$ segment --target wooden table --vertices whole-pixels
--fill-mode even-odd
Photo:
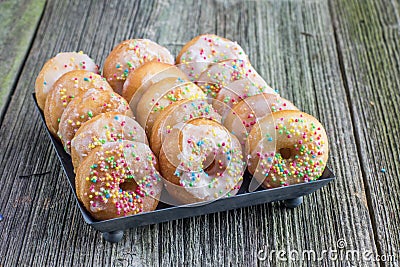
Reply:
[[[400,181],[399,177],[400,155],[399,141],[400,125],[400,2],[395,0],[351,0],[199,1],[81,1],[6,0],[0,2],[0,126],[0,170],[1,180],[0,209],[3,219],[0,223],[0,266],[246,266],[267,265],[298,266],[311,265],[398,266],[400,243]],[[104,242],[100,233],[85,225],[34,105],[31,95],[36,77],[45,61],[60,51],[84,50],[101,65],[109,51],[120,41],[130,38],[149,38],[167,47],[176,55],[184,43],[200,33],[214,33],[238,41],[247,52],[253,65],[268,82],[304,111],[318,117],[327,128],[331,149],[329,165],[339,177],[333,184],[307,197],[299,209],[283,209],[281,203],[263,205],[132,229],[126,233],[122,242],[115,244]],[[341,253],[352,250],[368,254],[386,256],[386,262],[371,261],[364,256],[335,260],[323,255],[323,250],[336,250]],[[276,255],[281,251],[314,251],[325,259],[315,263],[294,255],[287,261]],[[272,253],[272,257],[264,261],[261,256]]]

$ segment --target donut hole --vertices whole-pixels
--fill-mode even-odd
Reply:
[[[122,183],[120,183],[119,187],[124,191],[135,191],[137,187],[137,185],[134,180],[132,181],[126,181]]]
[[[224,162],[224,160],[218,160],[221,158],[217,157],[214,157],[214,154],[211,159],[209,158],[208,158],[203,162],[204,166],[207,166],[202,170],[210,176],[214,176],[218,173],[224,173],[225,169],[226,171],[227,163]]]
[[[208,174],[209,175],[214,175],[214,169],[216,162],[215,164],[215,160],[213,160],[204,170],[204,172]]]
[[[290,148],[282,148],[278,150],[280,151],[279,152],[282,158],[284,159],[288,159],[292,156],[292,152]]]

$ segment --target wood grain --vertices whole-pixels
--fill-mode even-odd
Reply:
[[[337,1],[332,7],[334,19],[334,24],[337,34],[337,41],[341,57],[342,73],[346,80],[346,89],[351,106],[352,117],[363,174],[367,191],[367,198],[370,209],[379,251],[383,255],[394,255],[399,261],[400,239],[400,219],[399,215],[400,211],[399,201],[400,197],[400,148],[399,144],[400,120],[400,80],[399,55],[400,31],[399,3],[395,1]]]
[[[257,260],[257,252],[262,249],[268,254],[275,250],[314,250],[318,254],[323,250],[336,249],[338,239],[346,239],[348,249],[378,253],[375,243],[374,227],[370,217],[370,205],[364,201],[365,192],[361,159],[357,146],[359,121],[355,122],[357,128],[353,128],[352,98],[348,98],[347,77],[342,76],[334,28],[329,8],[337,8],[336,4],[329,6],[327,1],[294,0],[290,1],[175,1],[72,1],[50,1],[47,5],[36,36],[0,129],[0,174],[2,185],[0,197],[0,210],[5,219],[0,223],[0,266],[258,266],[304,266],[308,265],[363,266],[376,263],[343,260],[332,263],[325,259],[317,263],[302,259],[282,261],[274,257],[266,261]],[[175,55],[186,41],[197,35],[206,32],[218,34],[239,42],[247,52],[254,66],[268,82],[303,110],[319,118],[326,127],[331,146],[330,165],[338,177],[336,182],[306,198],[302,206],[294,210],[284,209],[281,203],[268,204],[133,229],[127,232],[121,243],[112,245],[101,239],[101,235],[84,223],[41,123],[30,96],[35,79],[45,61],[60,51],[84,50],[100,64],[114,45],[127,38],[150,38],[169,48]],[[51,173],[23,178],[18,176],[47,172]],[[354,87],[354,91],[361,92],[363,88]],[[351,42],[347,49],[354,49]]]
[[[45,0],[28,0],[20,1],[6,0],[0,2],[0,69],[3,70],[0,79],[0,122],[4,112],[8,102],[8,99],[19,76],[20,72],[34,36],[45,5]]]

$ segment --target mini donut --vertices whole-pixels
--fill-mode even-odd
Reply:
[[[47,126],[50,132],[55,136],[57,136],[58,128],[61,117],[64,110],[71,100],[78,94],[91,88],[101,90],[107,90],[111,91],[112,89],[106,81],[100,75],[84,70],[73,70],[62,75],[53,85],[52,89],[47,96],[44,110],[44,114]]]
[[[134,141],[148,144],[146,135],[143,129],[132,117],[116,112],[106,112],[98,115],[92,119],[86,122],[79,128],[71,142],[71,152],[72,162],[75,170],[79,165],[81,161],[87,156],[92,149],[110,142],[120,142],[124,140]]]
[[[177,57],[176,61],[180,69],[189,77],[191,81],[197,81],[200,75],[210,64],[230,59],[238,59],[247,61],[249,59],[241,47],[236,42],[211,34],[204,34],[194,38],[186,44],[184,46]]]
[[[80,70],[80,69],[98,73],[99,71],[98,67],[90,57],[82,52],[66,52],[58,54],[45,63],[38,76],[36,80],[35,87],[36,99],[39,107],[42,111],[44,109],[47,96],[53,85],[57,80],[61,76],[66,73],[73,70]]]
[[[131,72],[124,83],[122,92],[122,96],[129,102],[131,101],[133,95],[140,89],[142,93],[141,95],[146,91],[149,86],[166,78],[173,77],[180,78],[187,81],[187,76],[178,68],[174,65],[169,64],[156,61],[151,61],[145,63]]]
[[[205,99],[205,95],[201,89],[193,83],[179,78],[167,78],[150,86],[143,95],[138,103],[136,110],[136,117],[138,122],[145,130],[148,135],[150,135],[154,122],[159,114],[169,105],[177,101],[184,99]]]
[[[113,91],[100,91],[96,89],[90,89],[85,92],[76,96],[69,104],[64,111],[60,121],[58,135],[62,142],[67,153],[70,153],[70,144],[77,130],[81,127],[83,123],[93,118],[102,113],[110,112],[112,111],[127,115],[132,117],[133,115],[126,100]]]
[[[103,74],[114,90],[120,94],[122,93],[123,85],[129,73],[146,62],[153,61],[163,62],[170,64],[174,64],[174,59],[168,50],[164,47],[148,39],[132,39],[121,42],[113,49],[105,60],[103,68]]]
[[[75,183],[77,196],[89,213],[97,220],[104,220],[137,214],[143,212],[153,211],[156,207],[162,190],[162,181],[157,169],[157,162],[155,157],[148,146],[142,143],[129,141],[108,143],[93,150],[80,165],[76,173]]]
[[[232,82],[228,85],[224,87],[219,91],[214,99],[212,99],[212,103],[214,107],[224,118],[231,109],[237,104],[244,99],[248,97],[260,94],[266,93],[273,94],[277,94],[269,87],[261,87],[247,79],[243,79]]]
[[[318,179],[323,173],[329,153],[328,142],[327,136],[325,130],[321,124],[317,119],[310,115],[300,111],[287,110],[283,110],[272,113],[258,121],[251,131],[246,145],[250,153],[250,157],[248,165],[248,170],[257,180],[262,181],[265,188],[272,188],[312,181]]]
[[[264,80],[255,70],[248,61],[237,59],[233,59],[231,60],[227,60],[216,63],[211,64],[206,70],[204,70],[196,81],[196,84],[209,96],[215,98],[220,90],[232,83],[238,80],[247,79],[249,83],[257,87],[262,91],[267,91],[271,93],[276,93],[271,87],[270,88]]]
[[[264,93],[252,96],[251,96],[239,102],[238,104],[234,105],[225,118],[223,124],[230,132],[236,136],[242,145],[243,149],[245,146],[247,137],[254,125],[256,124],[257,120],[273,112],[284,110],[298,110],[294,105],[294,104],[276,94],[268,94]]]
[[[205,100],[198,99],[194,100],[185,99],[173,103],[165,108],[163,112],[158,116],[153,125],[150,139],[151,149],[158,158],[162,144],[164,140],[164,136],[170,132],[172,128],[188,122],[189,121],[198,118],[204,118],[212,120],[221,123],[221,117],[209,103]]]
[[[236,137],[230,133],[219,123],[208,119],[199,118],[190,121],[184,124],[181,128],[177,127],[173,128],[166,136],[160,152],[159,160],[160,162],[160,170],[165,180],[165,187],[170,195],[179,203],[191,203],[215,200],[219,198],[235,195],[239,189],[243,180],[243,174],[245,165],[243,158],[240,144]]]

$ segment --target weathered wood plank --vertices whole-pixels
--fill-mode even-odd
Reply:
[[[0,121],[12,90],[18,77],[26,56],[29,50],[32,38],[34,37],[38,22],[39,22],[45,5],[45,0],[33,0],[19,1],[8,0],[0,2],[0,69],[4,71],[0,77]]]
[[[41,266],[45,265],[98,266],[106,265],[117,266],[195,266],[204,265],[225,266],[234,265],[245,266],[268,265],[294,266],[311,265],[312,263],[302,259],[286,262],[280,261],[275,256],[269,261],[259,261],[256,253],[264,248],[267,254],[274,250],[314,250],[319,256],[323,249],[336,249],[336,243],[341,237],[347,241],[348,249],[367,250],[377,253],[368,208],[361,199],[365,192],[353,132],[349,107],[337,57],[334,34],[327,1],[191,1],[99,2],[80,1],[74,2],[52,1],[47,4],[45,13],[8,110],[0,129],[0,174],[2,185],[0,200],[0,212],[6,217],[0,224],[0,256],[0,265]],[[60,50],[84,50],[101,64],[106,54],[115,44],[124,39],[146,37],[167,46],[176,54],[182,45],[194,36],[205,32],[215,33],[238,41],[247,51],[256,69],[274,86],[281,89],[282,95],[294,101],[300,108],[318,117],[326,126],[332,148],[330,165],[339,177],[335,183],[306,198],[302,206],[294,210],[283,209],[279,203],[263,205],[133,229],[127,232],[123,241],[116,245],[105,243],[97,232],[85,225],[40,122],[30,96],[36,75],[45,61]],[[22,179],[18,175],[34,173],[42,173],[50,170],[49,174]],[[335,265],[348,265],[349,261],[337,261]],[[330,263],[326,259],[318,265]],[[364,261],[356,265],[366,265]]]
[[[395,1],[341,1],[337,0],[332,6],[335,28],[340,51],[342,55],[341,62],[348,92],[348,97],[351,102],[352,120],[354,124],[361,164],[368,194],[367,196],[374,225],[378,247],[382,255],[395,255],[396,259],[400,261],[400,219],[399,215],[400,211],[399,201],[400,197],[400,148],[399,144],[400,120],[400,70],[399,66],[400,58],[400,30],[399,3]]]

